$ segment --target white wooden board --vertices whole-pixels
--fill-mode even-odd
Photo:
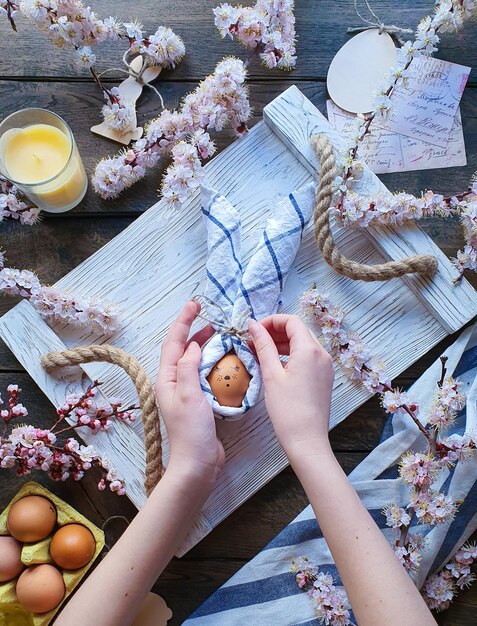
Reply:
[[[136,355],[153,379],[157,373],[161,344],[171,323],[189,297],[201,290],[205,279],[206,239],[198,193],[179,211],[172,211],[159,201],[118,236],[58,282],[56,286],[70,289],[81,296],[100,297],[118,303],[121,310],[122,327],[111,339],[57,325],[52,330],[27,302],[22,302],[0,319],[0,335],[55,406],[59,404],[67,392],[84,388],[92,379],[104,380],[103,394],[122,397],[126,403],[135,401],[135,389],[122,370],[107,364],[92,364],[71,371],[61,379],[44,373],[39,362],[43,352],[84,344],[109,342]],[[477,313],[477,295],[466,281],[455,287],[450,284],[455,273],[446,257],[416,225],[401,231],[370,229],[366,232],[335,228],[336,241],[350,258],[370,263],[399,258],[415,252],[435,254],[439,259],[439,271],[433,280],[421,278],[396,279],[387,283],[359,283],[337,275],[320,257],[309,225],[284,290],[282,311],[298,312],[298,298],[314,281],[347,311],[347,321],[383,359],[391,376],[399,374],[449,333],[461,327]],[[293,86],[266,107],[264,117],[244,138],[235,142],[205,166],[205,182],[225,194],[242,214],[244,259],[248,259],[259,238],[265,222],[279,198],[312,179],[316,164],[307,140],[314,132],[325,132],[337,143],[339,138],[319,111]],[[225,469],[179,554],[183,554],[287,465],[287,459],[276,440],[262,401],[237,422],[218,422],[218,431],[226,449],[227,461]],[[141,422],[134,425],[118,424],[112,432],[93,436],[88,432],[82,435],[107,454],[126,479],[128,497],[140,508],[146,499],[142,485],[145,460]],[[331,427],[339,423],[370,396],[360,385],[350,382],[338,367],[333,397]],[[363,189],[376,189],[382,185],[368,169],[362,180]]]

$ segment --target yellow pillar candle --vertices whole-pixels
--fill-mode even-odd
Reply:
[[[58,116],[50,113],[54,118],[55,125],[42,122],[28,124],[23,127],[11,127],[5,130],[0,139],[0,160],[4,174],[13,182],[39,207],[49,212],[61,212],[71,209],[81,201],[87,189],[87,177],[70,129]],[[50,112],[44,111],[41,120]],[[25,110],[24,112],[37,110]]]

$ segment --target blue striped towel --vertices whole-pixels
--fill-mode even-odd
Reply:
[[[220,306],[234,326],[240,326],[249,314],[255,319],[261,319],[276,311],[287,274],[299,248],[304,227],[311,217],[315,192],[314,184],[310,183],[279,202],[274,213],[268,221],[257,247],[245,269],[242,264],[241,248],[240,215],[224,196],[209,188],[202,187],[202,210],[206,226],[208,242],[207,281],[205,295]],[[222,333],[215,336],[204,348],[200,370],[201,386],[217,415],[229,420],[240,418],[244,412],[257,402],[261,387],[260,369],[254,356],[246,344],[235,337]],[[225,407],[217,404],[206,378],[218,360],[233,349],[252,377],[241,407]]]
[[[246,624],[260,624],[264,626],[289,626],[299,624],[318,624],[310,599],[298,587],[290,570],[292,557],[307,556],[326,573],[331,573],[338,587],[342,584],[332,557],[315,519],[312,508],[308,506],[255,557],[207,600],[183,623],[188,626],[242,626]],[[384,506],[392,501],[401,506],[408,504],[408,491],[397,477],[397,461],[406,450],[424,448],[424,438],[412,421],[404,416],[394,415],[386,423],[380,444],[350,473],[350,479],[361,499],[383,533],[391,542],[394,538],[393,530],[385,526],[385,517],[381,512]],[[445,524],[424,528],[426,540],[417,582],[421,587],[427,575],[442,567],[477,528],[477,454],[471,461],[458,463],[453,470],[442,472],[440,489],[454,499],[463,501],[454,520]],[[453,432],[462,433],[477,433],[477,324],[463,332],[453,345],[446,350],[448,371],[463,382],[467,397],[467,405],[456,421]],[[437,360],[410,389],[411,396],[420,404],[420,415],[426,415],[435,392],[436,382],[440,376],[441,361]]]

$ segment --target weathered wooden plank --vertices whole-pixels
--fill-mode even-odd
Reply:
[[[0,81],[0,96],[2,104],[1,117],[6,116],[22,106],[30,106],[51,109],[66,119],[73,129],[88,174],[92,173],[96,163],[102,157],[114,154],[121,146],[103,138],[99,137],[90,132],[90,127],[99,121],[102,97],[95,84],[72,82],[38,82]],[[468,165],[463,167],[382,175],[381,179],[392,190],[406,190],[415,193],[428,188],[445,193],[452,193],[465,189],[474,170],[477,157],[477,89],[466,89],[461,108],[467,149]],[[110,215],[140,213],[157,201],[163,167],[159,167],[147,175],[145,179],[115,200],[103,201],[90,187],[85,198],[76,209],[66,214],[52,216],[44,213],[45,220],[67,220],[72,214],[97,213]],[[291,84],[290,80],[250,83],[250,99],[254,114],[250,122],[251,127],[261,119],[262,109]],[[195,83],[189,82],[172,83],[168,81],[158,84],[167,107],[175,107],[183,96],[195,87]],[[326,89],[323,83],[312,81],[300,83],[300,89],[322,113],[326,113]],[[139,120],[142,124],[160,112],[158,99],[152,91],[145,89],[139,103]],[[219,152],[233,141],[229,132],[225,131],[214,135]],[[457,250],[460,244],[460,232],[457,228],[456,233],[459,239],[451,239],[452,251]],[[438,243],[447,243],[447,234]],[[0,228],[3,240],[4,223]],[[438,220],[441,225],[445,220]]]
[[[174,79],[201,78],[211,71],[222,57],[233,54],[247,59],[247,51],[229,38],[221,40],[214,23],[212,11],[220,2],[177,0],[161,3],[159,16],[155,0],[143,0],[132,7],[126,0],[89,0],[89,4],[102,16],[112,14],[126,21],[136,16],[143,24],[149,34],[162,24],[170,26],[185,40],[186,58],[172,74]],[[360,26],[363,22],[356,16],[352,1],[344,0],[298,0],[296,6],[298,63],[293,73],[293,79],[324,79],[331,60],[338,50],[349,38],[346,32],[347,26]],[[47,43],[45,35],[23,18],[18,18],[18,34],[13,33],[3,16],[0,25],[0,52],[3,75],[11,77],[69,77],[88,76],[75,63],[73,52],[67,49],[62,51]],[[373,0],[372,7],[383,21],[414,29],[422,18],[431,13],[434,5],[427,0],[416,0],[411,3],[396,3],[389,0]],[[473,66],[477,66],[477,52],[473,38],[473,25],[469,22],[459,34],[444,34],[439,49],[439,56],[448,60]],[[99,69],[121,67],[121,58],[125,48],[121,42],[104,43],[97,51]],[[270,71],[254,60],[250,67],[251,77],[263,77],[269,80],[280,80],[284,73],[276,71]],[[18,55],[11,54],[13,44],[20,51],[25,63],[19,63]],[[475,69],[471,77],[475,81]]]
[[[2,249],[5,253],[7,266],[32,270],[37,273],[44,284],[52,284],[57,281],[65,274],[103,246],[134,221],[131,217],[112,218],[103,220],[93,217],[77,217],[66,220],[44,220],[34,227],[21,226],[15,221],[6,221],[0,225],[0,240]],[[10,309],[15,302],[12,297],[2,296],[0,300],[0,315]]]
[[[456,286],[452,282],[458,273],[445,256],[430,238],[422,238],[422,231],[416,223],[399,229],[384,227],[380,228],[369,226],[362,231],[384,255],[388,260],[399,260],[405,257],[420,254],[428,254],[437,257],[439,265],[436,274],[430,278],[418,275],[407,276],[403,278],[414,293],[449,332],[453,332],[474,317],[477,310],[477,293],[467,281],[463,280]],[[315,174],[319,168],[319,163],[310,144],[310,138],[315,134],[324,133],[332,142],[337,152],[346,149],[346,143],[296,86],[292,86],[264,108],[264,119],[267,124],[285,143],[310,173]],[[367,169],[356,186],[356,192],[363,194],[385,193],[387,190],[377,177]]]
[[[194,197],[180,213],[168,210],[159,202],[110,243],[57,284],[64,288],[71,288],[85,296],[99,296],[120,303],[124,322],[122,329],[109,341],[136,354],[151,375],[156,375],[161,340],[185,299],[197,290],[202,280],[205,261],[205,240],[198,199]],[[297,297],[313,280],[317,280],[349,313],[349,323],[383,356],[391,375],[395,375],[445,335],[444,329],[415,298],[401,280],[393,284],[368,285],[348,282],[344,290],[341,278],[320,260],[309,226],[283,295],[284,311],[297,311]],[[310,179],[310,175],[266,125],[261,122],[243,139],[235,143],[205,166],[206,181],[226,194],[241,210],[244,235],[244,259],[248,259],[267,217],[278,198]],[[221,423],[218,427],[228,455],[228,464],[203,512],[208,523],[214,526],[284,467],[287,461],[276,440],[262,401],[248,413],[245,420],[234,423]],[[338,371],[331,423],[335,425],[369,396]],[[106,395],[120,392],[126,402],[133,401],[135,392],[127,378],[111,366],[91,365],[85,368],[90,377],[106,381],[103,389]],[[374,263],[382,258],[359,232],[349,230],[339,234],[339,242],[358,258]],[[90,334],[55,327],[65,344],[90,343],[93,339]],[[9,326],[10,337],[16,336],[15,309],[1,319],[0,327]],[[21,352],[24,365],[29,358],[28,349],[20,342],[14,349]],[[188,544],[200,539],[200,532]],[[141,438],[140,425],[135,430]],[[404,326],[409,334],[401,332]]]

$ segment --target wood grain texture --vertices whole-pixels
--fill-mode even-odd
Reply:
[[[432,276],[422,276],[417,274],[404,276],[403,280],[415,295],[450,334],[473,318],[477,309],[477,293],[465,279],[455,286],[452,281],[458,276],[458,272],[431,239],[422,237],[422,231],[417,223],[399,228],[399,232],[389,227],[377,227],[370,225],[361,231],[384,256],[386,260],[399,260],[406,257],[421,254],[433,255],[438,261],[438,271]],[[323,133],[330,139],[338,156],[346,150],[347,144],[296,86],[292,86],[266,106],[263,113],[265,122],[274,131],[312,175],[319,171],[319,163],[309,140],[312,135]],[[355,187],[356,193],[372,196],[388,192],[379,178],[366,169]],[[341,229],[335,228],[334,237],[336,241]]]
[[[306,499],[291,470],[286,469],[243,505],[182,559],[173,561],[154,588],[166,598],[174,612],[172,626],[180,625],[187,615],[252,557],[306,505]],[[0,115],[27,106],[45,106],[63,115],[73,127],[89,173],[97,160],[115,150],[117,145],[93,136],[85,127],[98,121],[102,97],[87,75],[74,65],[71,53],[59,51],[46,41],[45,35],[19,20],[19,35],[14,34],[0,17],[1,74],[6,80],[0,81]],[[38,229],[21,228],[18,224],[4,222],[0,227],[0,242],[14,265],[37,270],[45,281],[54,282],[130,224],[132,218],[156,202],[161,173],[158,169],[142,184],[133,188],[116,201],[103,201],[90,192],[77,211],[61,216],[48,216]],[[359,24],[350,0],[297,0],[298,68],[289,74],[269,72],[254,61],[249,74],[257,79],[250,83],[251,101],[254,108],[254,122],[261,118],[261,109],[291,84],[300,80],[300,88],[323,113],[326,96],[324,81],[329,63],[340,46],[347,40],[346,27]],[[168,106],[174,106],[184,94],[194,88],[197,80],[211,71],[223,54],[232,53],[245,58],[246,52],[234,42],[220,41],[209,13],[219,0],[175,0],[168,3],[143,0],[133,5],[125,0],[93,0],[92,4],[103,16],[110,12],[126,19],[138,14],[150,32],[160,23],[172,25],[184,38],[189,56],[177,71],[165,73],[158,85]],[[471,173],[477,166],[477,92],[468,86],[461,102],[468,167],[381,175],[381,179],[390,190],[406,190],[415,194],[429,188],[442,193],[451,193],[465,188]],[[379,402],[373,397],[331,432],[332,444],[348,471],[378,442],[384,418]],[[68,501],[99,526],[111,515],[122,514],[131,520],[136,510],[129,500],[96,489],[96,477],[86,477],[79,483],[54,483],[36,476],[58,495]],[[25,391],[25,403],[30,409],[30,419],[45,427],[50,423],[50,404],[29,376],[21,372],[21,365],[0,339],[0,391],[10,382],[19,381]],[[387,0],[373,0],[372,5],[383,20],[414,28],[418,20],[432,10],[432,0],[404,0],[398,3]],[[475,67],[477,48],[475,44],[475,24],[468,24],[459,34],[444,36],[437,57]],[[476,623],[477,589],[475,584],[471,589],[461,593],[448,611],[437,616],[438,624],[450,626],[468,626]],[[455,220],[431,219],[421,225],[449,257],[463,244],[460,228]],[[405,387],[414,381],[455,338],[455,334],[443,341],[397,378],[397,385]],[[23,481],[9,472],[0,474],[0,508],[5,506]],[[140,102],[139,111],[143,120],[158,112],[156,97],[147,89]],[[122,53],[122,46],[99,53],[102,68],[117,65]],[[220,150],[232,141],[226,132],[216,141]],[[13,306],[13,299],[0,299],[1,313]],[[468,279],[477,287],[477,274],[469,273]],[[473,68],[470,80],[475,85],[477,73]]]
[[[92,83],[23,81],[0,81],[1,116],[11,114],[21,106],[30,106],[50,109],[65,118],[72,128],[88,174],[92,173],[97,162],[102,157],[112,155],[120,149],[121,145],[95,135],[89,130],[92,125],[100,121],[100,110],[103,103],[99,89]],[[411,193],[416,193],[429,188],[437,192],[452,193],[465,189],[476,166],[477,152],[477,102],[471,89],[464,93],[461,108],[467,151],[468,166],[462,167],[382,175],[381,179],[391,191],[405,189]],[[150,171],[141,183],[137,184],[114,200],[102,200],[90,187],[84,200],[67,216],[44,214],[44,219],[50,221],[64,218],[74,214],[98,213],[112,217],[121,214],[133,214],[143,212],[158,200],[158,194],[163,166]],[[249,123],[252,127],[261,117],[263,108],[288,87],[291,82],[282,81],[250,82],[249,87],[253,116]],[[157,85],[163,96],[167,108],[176,108],[183,96],[195,88],[196,83],[163,81]],[[300,83],[300,90],[322,113],[326,113],[326,86],[318,80]],[[151,91],[145,88],[138,105],[138,120],[142,124],[160,113],[158,97]],[[228,131],[214,134],[219,152],[234,140]],[[460,244],[460,239],[453,241],[455,252]],[[448,221],[443,219],[438,222],[443,225]]]
[[[172,320],[188,297],[203,285],[206,248],[198,194],[179,212],[170,210],[162,203],[156,204],[111,242],[58,282],[57,286],[88,297],[101,297],[121,305],[122,327],[108,342],[134,354],[153,378],[156,374],[161,342]],[[311,223],[305,231],[301,247],[282,295],[284,312],[297,312],[299,295],[314,281],[348,312],[349,323],[384,361],[391,376],[395,376],[446,335],[446,330],[439,320],[429,315],[428,295],[419,298],[402,280],[371,284],[350,281],[334,273],[317,252]],[[246,137],[236,142],[207,164],[204,171],[206,185],[219,189],[240,210],[243,228],[243,260],[248,260],[267,218],[279,198],[311,179],[309,172],[278,137],[290,136],[288,125],[302,138],[311,134],[318,123],[326,125],[325,120],[295,88],[277,99],[277,110],[272,129],[263,122],[256,125]],[[277,442],[262,400],[239,422],[218,424],[227,456],[227,464],[202,512],[202,517],[181,552],[189,548],[286,466],[287,460]],[[55,405],[65,391],[64,383],[44,374],[40,364],[40,354],[63,345],[72,346],[97,342],[91,333],[56,325],[53,333],[25,301],[0,319],[0,335]],[[94,437],[96,445],[105,451],[126,479],[129,498],[139,507],[144,503],[145,496],[141,483],[145,465],[140,422],[136,426],[118,428],[113,437]],[[331,418],[332,428],[369,397],[365,389],[351,382],[339,368],[336,376]],[[103,392],[107,395],[120,395],[127,404],[135,401],[135,388],[123,372],[108,364],[91,364],[83,367],[90,379],[104,380]],[[351,257],[370,262],[382,261],[380,256],[361,231],[341,229],[335,236]],[[453,295],[440,290],[440,299],[451,309]],[[470,318],[461,296],[462,321],[453,323],[460,326]],[[426,236],[418,230],[422,246],[428,245]],[[268,109],[267,124],[273,116],[273,102]],[[299,107],[289,99],[290,93],[300,100]],[[169,454],[165,444],[165,462]]]
[[[220,0],[177,0],[157,3],[153,0],[143,0],[132,6],[124,0],[92,0],[88,3],[103,17],[112,14],[126,21],[136,17],[143,23],[148,33],[154,32],[160,24],[169,26],[185,40],[186,58],[172,74],[176,78],[201,78],[210,73],[222,56],[233,55],[246,59],[246,50],[228,38],[221,40],[213,21],[212,9],[219,4]],[[325,79],[330,62],[338,50],[349,38],[346,32],[347,26],[362,26],[350,0],[298,0],[295,4],[298,61],[292,79]],[[37,76],[79,78],[87,76],[87,72],[78,68],[72,51],[62,52],[49,43],[43,33],[21,16],[18,20],[18,34],[13,33],[4,19],[0,22],[0,51],[4,75],[17,78]],[[428,0],[414,0],[405,4],[381,0],[373,0],[372,7],[385,22],[415,29],[420,20],[432,12],[433,3]],[[444,34],[439,49],[439,56],[447,60],[473,66],[477,66],[477,51],[472,42],[472,24],[467,24],[459,34]],[[125,47],[122,42],[104,43],[96,52],[100,69],[120,66]],[[254,59],[249,70],[251,76],[268,80],[281,80],[286,74],[277,70],[270,72]],[[11,53],[12,40],[19,46],[29,63],[18,63]],[[470,79],[475,80],[475,69]]]

